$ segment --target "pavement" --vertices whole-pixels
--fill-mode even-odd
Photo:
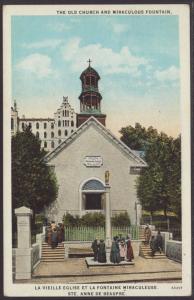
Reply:
[[[144,258],[139,256],[134,259],[134,265],[124,265],[94,266],[88,267],[85,258],[70,258],[66,259],[62,262],[40,262],[34,271],[30,280],[15,280],[15,283],[23,283],[21,282],[30,283],[106,283],[139,282],[180,282],[182,278],[181,269],[182,271],[182,266],[180,263],[170,260],[167,258],[159,260],[151,259],[147,260]]]

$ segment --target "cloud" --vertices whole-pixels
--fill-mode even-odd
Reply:
[[[32,54],[26,57],[17,64],[17,69],[20,70],[36,75],[39,79],[50,76],[53,72],[51,68],[51,60],[49,56],[40,54],[38,53],[34,53],[36,54]]]
[[[49,48],[55,48],[59,46],[62,42],[62,40],[58,39],[48,39],[40,41],[31,43],[25,43],[21,46],[25,47],[23,48],[32,49]]]
[[[58,22],[54,23],[48,24],[49,29],[53,31],[60,32],[69,31],[71,28],[72,27],[64,23]]]
[[[157,80],[162,82],[167,81],[175,81],[179,79],[179,69],[177,67],[173,66],[172,66],[167,69],[161,71],[157,71],[155,72],[155,76],[154,76]]]
[[[104,48],[100,43],[94,44],[89,44],[85,46],[80,46],[81,39],[77,37],[68,41],[66,45],[61,48],[62,53],[64,60],[70,62],[71,64],[72,71],[81,71],[85,68],[87,59],[91,58],[94,63],[95,67],[99,67],[105,74],[121,73],[130,74],[134,77],[138,77],[141,73],[140,69],[139,67],[143,65],[145,66],[149,64],[149,61],[143,57],[139,57],[132,54],[128,47],[124,46],[121,48],[119,52],[115,52],[110,48]]]
[[[128,31],[128,26],[124,24],[114,23],[113,22],[112,26],[114,33],[118,34]]]

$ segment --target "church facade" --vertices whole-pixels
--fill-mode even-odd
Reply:
[[[58,197],[54,203],[45,209],[45,213],[49,220],[54,220],[61,223],[64,214],[68,213],[81,216],[89,212],[100,212],[105,213],[105,204],[106,190],[105,173],[108,171],[110,175],[110,193],[111,213],[112,215],[127,211],[129,215],[132,224],[139,224],[141,215],[141,206],[138,202],[136,192],[136,180],[139,175],[142,168],[146,167],[145,161],[134,151],[129,148],[112,134],[105,126],[106,115],[101,112],[101,103],[102,97],[98,90],[98,81],[100,78],[98,74],[89,64],[88,68],[81,74],[82,90],[80,97],[80,112],[77,116],[77,129],[71,135],[48,154],[45,159],[49,166],[55,170],[56,175],[59,187]]]

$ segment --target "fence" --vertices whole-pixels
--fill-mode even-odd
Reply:
[[[95,240],[93,239],[97,237],[100,239],[105,239],[105,228],[103,227],[86,227],[88,226],[78,227],[75,226],[71,227],[67,226],[64,228],[65,240],[66,241],[90,241]],[[115,236],[122,237],[126,237],[128,233],[129,234],[131,235],[131,239],[136,240],[140,239],[139,238],[139,227],[134,225],[127,227],[112,227],[112,238]]]

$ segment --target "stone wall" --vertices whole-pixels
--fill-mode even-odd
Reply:
[[[167,257],[178,262],[182,262],[182,242],[173,240],[170,240],[166,242],[166,253]]]

